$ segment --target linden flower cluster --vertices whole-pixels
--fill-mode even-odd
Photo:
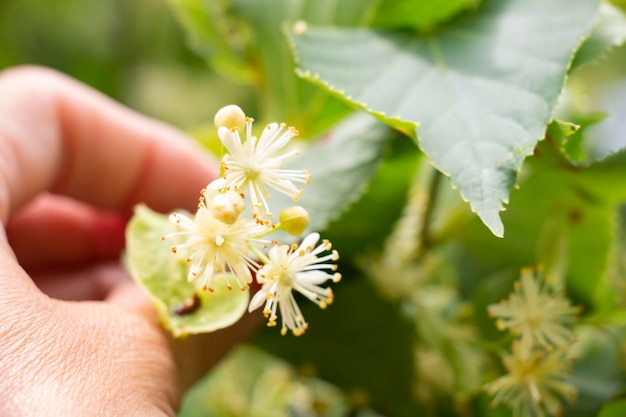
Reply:
[[[227,151],[222,160],[223,175],[209,184],[201,193],[198,209],[193,218],[176,212],[170,215],[170,220],[179,230],[164,237],[184,236],[183,243],[172,246],[172,252],[184,254],[189,265],[188,278],[190,282],[198,281],[204,290],[215,291],[215,276],[227,276],[226,285],[230,291],[235,283],[241,290],[248,290],[254,279],[261,287],[249,303],[250,312],[264,305],[263,313],[268,320],[268,326],[275,326],[280,313],[283,336],[290,329],[294,335],[302,335],[308,327],[294,296],[294,290],[324,308],[333,302],[332,290],[321,285],[330,280],[337,282],[342,278],[333,262],[339,258],[329,241],[320,239],[319,233],[311,233],[304,237],[299,245],[279,245],[277,241],[266,239],[267,235],[280,229],[296,236],[301,235],[308,225],[308,213],[300,206],[290,207],[280,212],[278,224],[273,222],[269,202],[271,189],[297,200],[303,191],[296,184],[308,184],[310,175],[306,170],[281,169],[284,161],[298,152],[285,149],[290,140],[298,134],[294,128],[275,123],[267,124],[259,139],[252,134],[253,119],[247,117],[239,107],[232,105],[220,109],[215,117],[219,138]],[[246,196],[250,203],[250,213],[246,214]],[[245,140],[240,136],[245,130]]]
[[[557,346],[564,346],[570,344],[574,338],[572,331],[566,326],[574,323],[579,308],[571,305],[570,301],[557,292],[551,292],[548,285],[541,280],[541,271],[535,276],[532,269],[523,269],[520,280],[515,283],[515,290],[506,301],[502,300],[499,304],[490,305],[488,309],[490,316],[497,318],[496,325],[501,330],[509,330],[514,334],[521,337],[522,342],[528,345]]]
[[[542,270],[523,269],[521,275],[520,281],[516,283],[514,291],[508,299],[488,307],[491,316],[497,318],[496,325],[501,330],[509,330],[516,338],[511,348],[511,352],[503,356],[503,363],[507,373],[486,385],[485,389],[494,396],[493,404],[504,402],[513,407],[513,416],[533,416],[560,415],[563,401],[572,402],[576,397],[576,388],[566,381],[571,371],[571,359],[567,353],[574,340],[574,335],[567,325],[571,325],[576,319],[579,309],[571,304],[561,293],[552,290],[543,279]]]
[[[494,396],[492,404],[507,403],[512,407],[513,416],[526,417],[534,416],[540,417],[561,415],[563,401],[572,402],[576,399],[577,392],[575,387],[568,383],[566,379],[571,372],[571,361],[565,348],[560,347],[550,351],[543,349],[530,349],[520,341],[515,341],[512,346],[512,352],[503,357],[503,363],[507,373],[486,385],[487,392]]]

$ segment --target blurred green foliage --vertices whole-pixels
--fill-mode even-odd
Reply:
[[[233,100],[248,109],[253,105],[252,90],[248,87],[230,82],[214,75],[203,61],[186,46],[186,40],[166,0],[139,0],[135,1],[115,0],[53,0],[43,3],[36,0],[2,0],[0,4],[0,69],[26,64],[47,66],[56,69],[89,85],[109,96],[141,112],[187,129],[211,120],[217,109]]]

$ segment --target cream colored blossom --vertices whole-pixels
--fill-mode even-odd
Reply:
[[[571,402],[575,400],[577,392],[574,386],[568,383],[566,379],[571,374],[571,361],[568,357],[566,349],[561,347],[551,350],[529,347],[519,340],[512,345],[512,352],[503,357],[503,362],[507,373],[484,387],[489,394],[494,395],[493,404],[505,403],[512,407],[514,417],[542,417],[560,415],[563,402]]]
[[[238,128],[228,128],[223,126],[218,129],[218,135],[228,152],[223,158],[222,163],[224,170],[224,175],[211,183],[208,188],[216,190],[231,190],[247,194],[251,200],[253,212],[258,216],[267,216],[271,214],[267,201],[270,197],[269,187],[297,200],[304,190],[298,188],[295,183],[309,184],[309,173],[305,170],[281,169],[284,160],[297,154],[297,151],[284,151],[285,146],[298,134],[297,130],[282,124],[272,123],[266,126],[259,139],[252,135],[252,118],[246,118],[246,138],[243,142]]]
[[[489,306],[488,310],[491,317],[497,318],[496,325],[501,330],[509,329],[513,334],[520,336],[522,341],[528,345],[561,346],[570,344],[574,340],[574,335],[568,326],[574,322],[579,309],[571,304],[568,299],[558,292],[551,290],[543,280],[541,273],[534,273],[532,269],[526,269],[522,271],[520,280],[515,285],[515,289],[508,299]]]
[[[178,227],[180,231],[164,236],[165,239],[180,236],[187,237],[183,243],[172,246],[172,252],[177,253],[183,253],[190,264],[188,275],[189,281],[200,280],[204,288],[213,291],[214,287],[213,283],[215,273],[229,271],[234,275],[238,285],[243,290],[247,289],[249,284],[252,280],[250,269],[258,269],[259,265],[250,257],[249,252],[251,246],[262,247],[268,242],[255,237],[266,231],[266,227],[251,218],[238,218],[230,224],[222,222],[214,217],[202,198],[194,219],[178,213],[170,214],[170,221]],[[232,288],[230,282],[226,281],[228,288]]]
[[[300,245],[286,245],[276,246],[270,249],[265,265],[257,273],[257,281],[262,284],[262,288],[256,293],[249,305],[249,311],[253,311],[264,304],[263,314],[269,319],[268,326],[276,325],[277,313],[279,309],[282,320],[281,334],[286,334],[287,330],[291,330],[294,335],[300,335],[304,333],[308,326],[293,295],[294,290],[300,293],[323,308],[332,303],[333,295],[331,288],[324,288],[319,286],[330,279],[337,283],[342,276],[335,272],[336,265],[328,262],[338,260],[338,255],[336,251],[331,252],[331,243],[325,240],[320,244],[316,246],[320,236],[316,233],[312,233],[305,237]],[[325,255],[319,256],[324,252],[330,252]]]

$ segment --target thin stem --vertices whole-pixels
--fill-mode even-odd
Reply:
[[[276,223],[278,224],[273,224],[273,226],[253,236],[251,238],[258,239],[267,235],[273,233],[278,230],[282,229],[282,227],[281,223]]]
[[[258,258],[260,260],[264,263],[262,264],[266,264],[270,262],[269,258],[262,252],[257,248],[253,246],[250,246],[250,249]]]
[[[439,171],[433,168],[433,173],[429,185],[427,202],[423,212],[422,221],[422,227],[418,236],[418,242],[416,258],[419,260],[425,254],[426,250],[432,243],[430,230],[432,223],[432,219],[434,212],[434,208],[436,203],[441,181],[444,175]]]

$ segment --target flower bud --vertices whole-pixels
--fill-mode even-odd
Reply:
[[[292,235],[297,236],[301,235],[307,227],[309,223],[309,214],[302,206],[293,206],[285,209],[280,213],[279,218],[280,223],[283,230]]]
[[[237,128],[243,130],[245,126],[246,122],[246,117],[244,112],[239,106],[235,105],[228,105],[223,107],[215,114],[214,121],[215,125],[218,129],[221,127],[225,127],[229,129]]]
[[[208,204],[211,212],[215,218],[227,224],[231,224],[235,222],[245,207],[244,200],[240,194],[231,190],[229,190],[223,193],[221,192],[216,193]]]

